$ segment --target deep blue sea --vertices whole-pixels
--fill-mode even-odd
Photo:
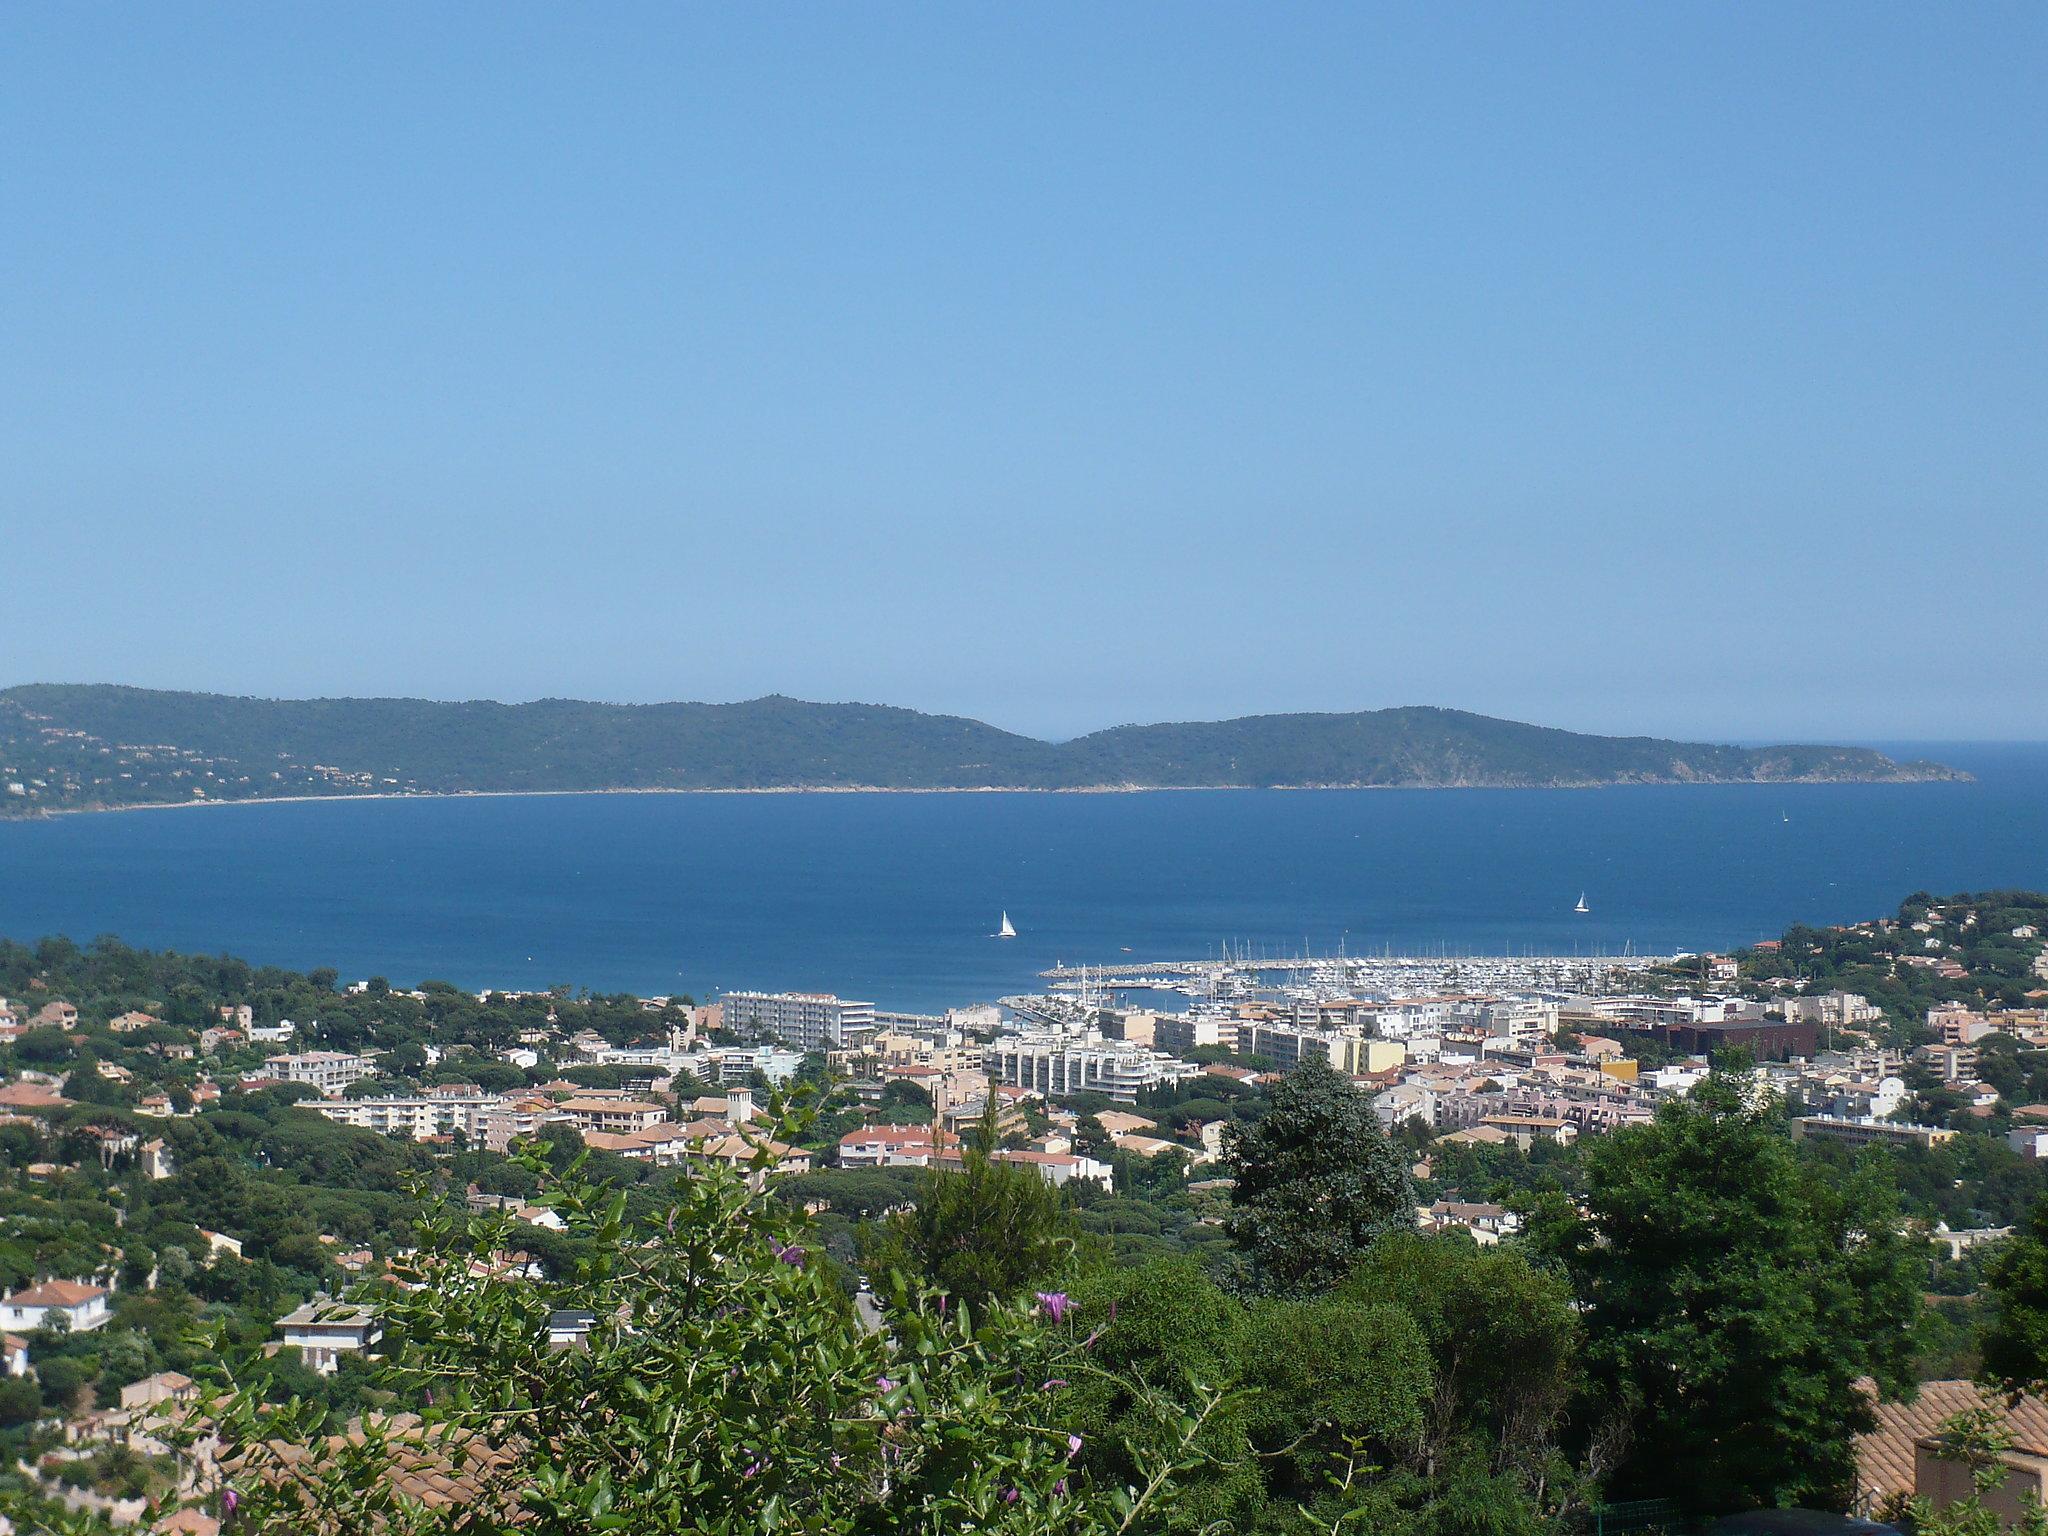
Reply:
[[[117,934],[134,944],[236,953],[252,960],[416,981],[705,993],[746,987],[821,989],[919,1011],[1027,990],[1048,963],[1204,957],[1227,941],[1279,951],[1469,951],[1708,948],[1769,936],[1791,921],[1831,922],[1887,912],[1912,891],[2048,884],[2048,745],[1890,746],[1950,762],[1979,776],[1968,785],[1648,787],[1571,791],[1168,792],[1129,794],[626,795],[318,802],[85,815],[0,825],[0,935]],[[1021,937],[988,938],[1006,908]],[[1570,911],[1583,889],[1591,915]]]

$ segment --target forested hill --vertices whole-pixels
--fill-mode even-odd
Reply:
[[[1054,745],[966,719],[875,705],[809,703],[776,696],[735,704],[616,705],[554,699],[522,704],[381,699],[272,700],[94,685],[28,685],[0,691],[0,813],[315,794],[583,791],[612,789],[981,788],[1061,789],[1222,786],[1581,786],[1630,783],[1921,781],[1965,777],[1933,762],[1897,763],[1869,749],[1821,746],[1750,748],[1585,735],[1430,707],[1120,727]]]

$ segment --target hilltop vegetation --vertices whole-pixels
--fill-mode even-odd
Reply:
[[[1554,787],[1636,783],[1914,781],[1962,777],[1937,763],[1897,763],[1870,749],[1822,746],[1742,747],[1585,735],[1437,708],[1262,716],[1229,721],[1117,727],[1055,745],[963,718],[867,704],[822,704],[775,697],[734,704],[617,705],[555,699],[519,704],[382,699],[271,700],[93,685],[31,685],[0,692],[0,805],[10,812],[322,794],[427,794],[668,789],[1274,787]]]

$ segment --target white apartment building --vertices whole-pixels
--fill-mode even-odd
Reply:
[[[503,1096],[472,1089],[451,1091],[442,1089],[417,1097],[346,1099],[307,1106],[331,1120],[384,1135],[401,1134],[419,1142],[460,1132],[472,1144],[480,1143],[486,1117],[505,1103]]]
[[[375,1067],[370,1057],[330,1051],[315,1051],[269,1058],[264,1062],[262,1075],[274,1081],[308,1084],[325,1096],[339,1095],[350,1083],[375,1075]]]
[[[1489,1037],[1508,1039],[1519,1044],[1532,1045],[1548,1043],[1558,1031],[1559,1010],[1557,1003],[1534,1000],[1513,1000],[1488,1003],[1479,1010],[1478,1025]]]
[[[1141,1091],[1198,1074],[1200,1069],[1127,1042],[1079,1038],[1045,1032],[1001,1036],[988,1048],[988,1060],[999,1081],[1051,1098],[1093,1092],[1134,1105]]]
[[[720,999],[725,1027],[751,1040],[779,1041],[800,1051],[823,1051],[861,1045],[875,1030],[875,1011],[872,1003],[844,1000],[829,993],[727,993]]]

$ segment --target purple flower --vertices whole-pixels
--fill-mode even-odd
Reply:
[[[1063,1388],[1069,1384],[1065,1378],[1051,1378],[1042,1383],[1040,1390],[1043,1392]]]
[[[765,1458],[756,1460],[749,1464],[742,1477],[750,1479],[756,1476],[767,1468],[768,1463]]]
[[[897,1384],[893,1379],[883,1376],[876,1378],[875,1386],[884,1393],[893,1390]]]
[[[1066,1292],[1039,1292],[1034,1295],[1051,1322],[1057,1325],[1063,1323],[1068,1312],[1074,1309],[1074,1304]]]
[[[1071,1432],[1067,1438],[1068,1454],[1068,1461],[1078,1455],[1084,1444],[1083,1436]]]
[[[1016,1503],[1019,1497],[1019,1490],[1013,1486],[1005,1489],[1002,1495],[1003,1502],[1007,1505]]]
[[[1054,1484],[1053,1493],[1057,1496],[1064,1496],[1068,1490],[1067,1478],[1063,1477]]]
[[[222,1506],[224,1514],[232,1514],[239,1505],[239,1494],[233,1487],[229,1487],[224,1490],[222,1497]]]
[[[1097,1329],[1091,1332],[1082,1342],[1080,1347],[1084,1350],[1091,1349],[1101,1336],[1101,1330]]]
[[[802,1266],[806,1257],[806,1250],[801,1246],[792,1244],[787,1246],[776,1246],[775,1251],[776,1257],[783,1263],[794,1266]]]

